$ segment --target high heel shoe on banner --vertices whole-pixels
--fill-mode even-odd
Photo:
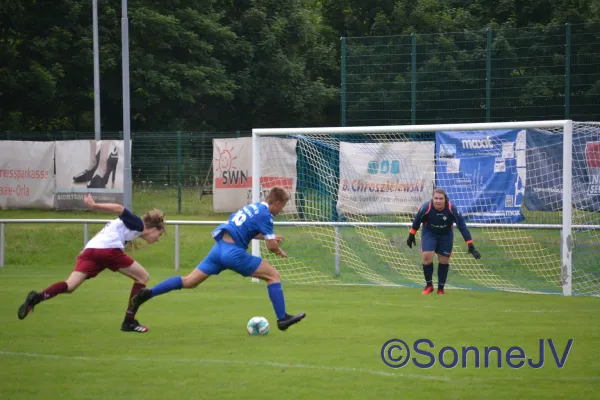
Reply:
[[[95,161],[95,165],[90,169],[86,169],[73,177],[73,182],[76,183],[83,183],[91,181],[97,168],[99,164],[100,151],[99,150],[96,154]]]
[[[118,162],[118,153],[115,147],[108,157],[106,162],[107,166],[105,173],[101,176],[97,174],[93,176],[90,182],[87,186],[89,188],[105,188],[112,173],[112,185],[114,188],[116,169]]]

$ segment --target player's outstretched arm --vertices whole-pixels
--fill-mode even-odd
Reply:
[[[267,239],[265,242],[266,246],[269,251],[282,257],[283,258],[287,258],[287,254],[280,248],[279,243],[276,239]]]
[[[96,203],[91,195],[92,194],[87,194],[84,199],[85,204],[90,208],[94,210],[104,211],[107,212],[119,214],[119,215],[123,213],[124,209],[125,209],[123,205],[111,203]]]

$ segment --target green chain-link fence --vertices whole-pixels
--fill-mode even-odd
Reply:
[[[145,209],[157,207],[169,214],[210,215],[213,209],[212,199],[213,175],[212,167],[213,153],[212,139],[252,136],[250,131],[222,132],[183,132],[131,132],[132,145],[131,152],[132,197],[134,209]],[[94,139],[94,132],[57,132],[53,133],[17,132],[5,132],[0,134],[0,140],[56,141],[65,140],[85,140]],[[102,140],[122,139],[122,132],[104,132],[100,135]]]
[[[405,36],[342,38],[341,47],[341,126],[484,122],[528,120],[571,119],[581,121],[596,121],[600,119],[600,22],[576,25],[551,25],[517,29],[498,27],[455,33],[415,34]]]

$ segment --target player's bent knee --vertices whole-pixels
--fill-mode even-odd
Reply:
[[[263,280],[270,284],[280,282],[280,275],[279,271],[272,266],[270,264],[263,260],[259,267],[256,271],[252,276]]]
[[[433,261],[433,252],[424,252],[422,256],[422,263],[427,265],[432,263]]]
[[[270,268],[272,269],[271,276],[271,281],[275,282],[279,282],[280,280],[280,274],[278,270],[277,270],[273,267]]]
[[[146,271],[145,270],[137,280],[138,283],[145,285],[149,282],[150,278],[150,274]]]
[[[117,271],[129,277],[139,284],[145,285],[149,282],[150,276],[148,271],[138,263],[134,261],[134,263],[127,267],[122,268]]]

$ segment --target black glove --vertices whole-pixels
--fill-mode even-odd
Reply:
[[[472,254],[475,259],[480,259],[481,257],[480,253],[477,251],[472,243],[469,243],[468,248],[468,252]]]
[[[412,248],[412,245],[416,245],[415,235],[411,233],[410,232],[407,240],[407,244],[409,248]]]

